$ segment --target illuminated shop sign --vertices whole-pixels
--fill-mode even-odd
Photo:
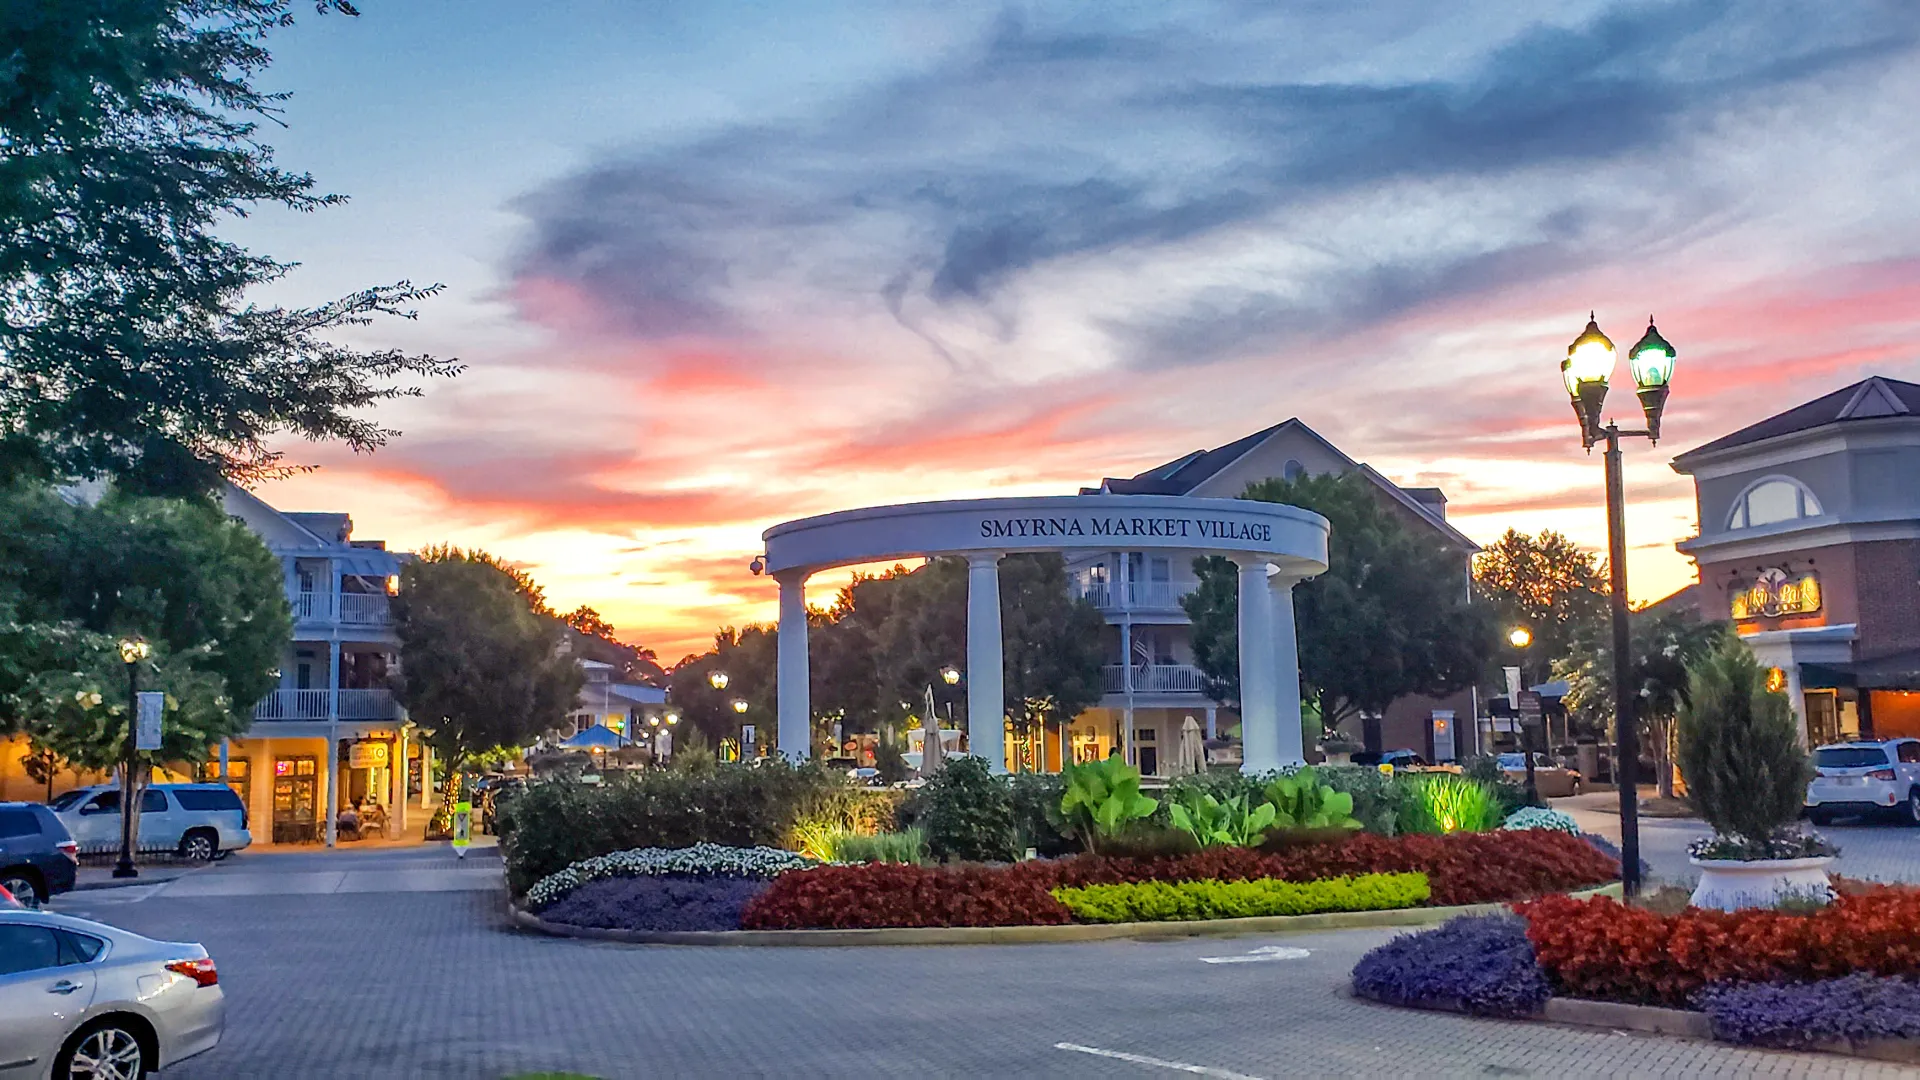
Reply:
[[[1754,581],[1731,596],[1731,617],[1736,620],[1814,613],[1821,608],[1821,593],[1817,574],[1812,570],[1793,575],[1780,568],[1769,568],[1762,571]]]

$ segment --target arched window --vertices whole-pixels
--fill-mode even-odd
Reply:
[[[1305,472],[1304,466],[1298,460],[1288,459],[1283,466],[1283,478],[1288,481],[1295,481],[1302,477]]]
[[[1740,529],[1762,526],[1801,518],[1818,516],[1823,513],[1820,503],[1811,491],[1798,481],[1785,477],[1769,477],[1752,484],[1736,501],[1729,518],[1728,529]]]

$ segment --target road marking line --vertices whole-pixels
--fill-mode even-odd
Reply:
[[[1053,1044],[1058,1049],[1082,1053],[1139,1064],[1158,1067],[1194,1074],[1215,1077],[1221,1080],[1263,1080],[1261,1078],[1212,1067],[1176,1062],[1152,1057],[1064,1042]]]
[[[1244,955],[1208,957],[1199,958],[1205,963],[1218,964],[1245,963],[1300,959],[1305,958],[1311,955],[1309,950],[1291,947],[1269,946],[1255,949]]]

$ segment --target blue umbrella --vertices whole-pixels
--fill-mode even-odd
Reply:
[[[601,724],[596,724],[561,742],[560,746],[571,749],[616,749],[628,745],[626,738]]]

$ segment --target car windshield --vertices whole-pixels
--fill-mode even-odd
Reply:
[[[1499,757],[1499,767],[1504,770],[1517,770],[1525,768],[1525,759],[1523,753],[1501,753]]]
[[[84,790],[78,790],[64,793],[57,797],[48,804],[53,811],[63,811],[72,808],[88,793]]]
[[[1816,766],[1830,768],[1853,768],[1886,765],[1890,760],[1886,750],[1878,746],[1842,746],[1822,748],[1815,751]]]

